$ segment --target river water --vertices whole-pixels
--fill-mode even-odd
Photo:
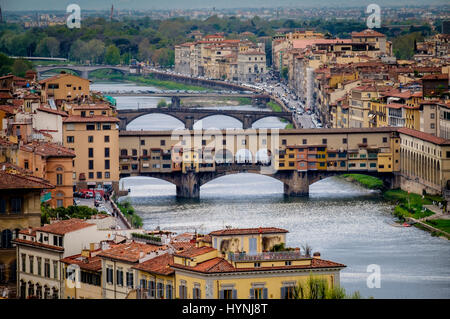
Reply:
[[[200,201],[177,200],[175,186],[167,182],[151,178],[128,178],[121,180],[120,185],[131,190],[129,197],[138,214],[143,218],[145,229],[153,229],[158,226],[179,233],[187,231],[205,233],[230,225],[234,227],[248,227],[271,226],[288,229],[287,246],[294,247],[309,244],[314,251],[319,251],[324,258],[348,265],[341,273],[341,284],[348,293],[358,290],[364,298],[372,297],[379,298],[450,298],[450,243],[445,239],[433,237],[428,233],[414,227],[404,228],[391,226],[395,219],[391,214],[393,206],[383,201],[379,194],[335,177],[329,178],[311,185],[309,198],[284,198],[282,183],[269,177],[255,174],[239,174],[221,177],[201,187]],[[172,129],[178,123],[141,117],[129,125],[128,129]],[[155,106],[159,99],[137,97],[117,98],[119,108],[137,107],[137,103],[147,103],[148,107]],[[380,270],[380,288],[368,288],[367,279],[371,273],[367,271],[368,265],[378,265]],[[129,84],[94,84],[91,89],[97,90],[101,87],[125,89]],[[220,126],[241,123],[224,123],[226,116],[213,120],[211,116],[211,122],[203,126],[215,125]],[[255,124],[279,127],[285,124],[276,119],[268,118],[269,122]],[[254,108],[250,106],[239,106],[239,108]]]

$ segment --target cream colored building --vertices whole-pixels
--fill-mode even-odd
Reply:
[[[42,102],[47,102],[47,100],[52,99],[59,104],[58,100],[59,101],[70,101],[76,99],[80,99],[80,100],[88,98],[90,95],[90,81],[86,79],[73,75],[66,73],[62,73],[57,75],[40,81],[39,83],[41,86],[42,92],[41,96]]]

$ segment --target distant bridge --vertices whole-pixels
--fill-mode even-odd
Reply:
[[[134,109],[124,109],[118,110],[118,118],[120,119],[119,130],[126,130],[126,126],[135,119],[148,114],[165,114],[173,117],[183,122],[187,129],[193,129],[194,123],[206,117],[217,115],[223,115],[232,117],[243,123],[243,129],[251,128],[253,123],[263,118],[270,117],[276,117],[284,119],[291,123],[295,126],[295,123],[290,112],[253,111],[220,110],[207,109],[177,108],[172,107],[168,108],[156,108]]]
[[[64,69],[73,71],[77,73],[82,77],[87,79],[89,77],[89,73],[93,71],[104,69],[109,69],[118,71],[124,74],[130,73],[130,67],[128,66],[101,65],[85,66],[81,65],[55,65],[51,66],[39,66],[35,68],[38,74],[38,78],[40,78],[42,73],[57,69]]]
[[[17,56],[12,56],[9,58],[16,59],[32,60],[43,61],[63,61],[61,62],[69,61],[65,58],[61,58],[45,57],[26,57],[22,56],[16,57]]]

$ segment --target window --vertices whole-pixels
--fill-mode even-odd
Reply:
[[[105,160],[105,169],[110,169],[110,160]],[[105,172],[105,176],[106,178],[106,174]]]
[[[181,284],[180,283],[179,290],[179,298],[182,299],[187,299],[187,288],[185,283]]]
[[[49,259],[45,259],[44,268],[44,275],[46,278],[50,278],[50,261]]]
[[[434,119],[435,118],[435,114],[433,113],[430,114],[430,119]]]
[[[16,214],[20,214],[22,210],[22,198],[11,198],[11,213]]]
[[[127,277],[127,287],[132,288],[133,288],[133,275],[134,277],[133,273],[129,272],[126,273]]]
[[[255,268],[257,268],[261,267],[261,263],[259,262],[255,262],[254,265]]]
[[[322,144],[327,144],[327,139],[322,139]]]
[[[104,174],[105,178],[105,179],[109,179],[110,177],[110,172],[105,172],[105,176]]]
[[[89,172],[88,174],[88,178],[91,179],[95,178],[94,177],[94,173],[93,172]]]
[[[164,284],[162,283],[158,283],[157,286],[157,298],[160,299],[164,298]]]
[[[119,286],[123,286],[123,271],[121,270],[117,270],[116,273],[116,277],[117,285]]]
[[[93,124],[86,124],[86,130],[95,130],[95,125]]]
[[[92,158],[93,156],[94,158],[94,153],[93,148],[88,148],[88,157]]]
[[[282,287],[281,290],[281,299],[294,299],[294,286],[288,286],[286,287]]]
[[[110,157],[110,148],[105,148],[104,151],[104,157],[106,158]]]
[[[303,139],[302,142],[303,145],[306,145],[307,143],[307,139]]]
[[[21,260],[22,268],[22,272],[26,272],[26,256],[25,254],[21,254]]]
[[[433,123],[431,123],[430,126],[431,129],[434,129],[435,128],[435,124]]]
[[[254,289],[250,289],[250,294],[251,298],[249,299],[267,299],[267,288],[252,288]]]
[[[342,141],[343,144],[347,144],[347,138],[343,138]]]
[[[75,125],[72,123],[68,124],[66,124],[66,129],[67,131],[71,131],[75,130]]]
[[[63,174],[57,174],[57,185],[63,185]]]
[[[382,141],[384,142],[382,143],[387,143],[387,137],[383,137]]]
[[[101,123],[95,123],[97,124],[96,127],[97,125],[97,130],[101,130]]]
[[[53,261],[53,277],[54,279],[58,279],[58,263],[57,261]]]
[[[93,143],[94,141],[94,137],[92,136],[88,136],[88,143]]]
[[[97,172],[97,179],[101,179],[102,177],[102,172]]]
[[[201,299],[201,291],[199,287],[194,287],[193,290],[193,299]]]
[[[94,169],[94,161],[93,160],[89,160],[88,165],[89,169]]]
[[[110,284],[113,284],[113,269],[109,267],[108,266],[106,273],[106,282]]]
[[[165,146],[166,144],[165,145],[165,140],[161,140],[160,143],[161,146]]]
[[[285,265],[287,266],[291,266],[292,262],[290,261],[285,261]]]
[[[104,142],[109,142],[110,140],[110,136],[109,135],[105,135],[104,138]]]
[[[236,299],[237,297],[237,291],[233,289],[224,289],[220,291],[220,299]]]
[[[286,145],[287,143],[286,139],[283,139],[282,141],[282,145]]]
[[[166,287],[166,299],[171,299],[173,298],[173,294],[172,293],[173,289],[171,284],[167,284]]]
[[[67,143],[74,143],[74,136],[67,136]]]
[[[103,130],[111,130],[111,125],[109,124],[104,124],[102,127]]]
[[[367,144],[367,138],[363,138],[362,141],[363,144]]]
[[[132,156],[137,156],[137,150],[136,149],[132,149]]]
[[[42,263],[42,259],[41,257],[37,257],[37,273],[40,277],[41,275]]]
[[[2,198],[0,198],[0,214],[5,214],[6,212],[6,200]],[[449,153],[450,153],[450,152],[446,152]]]
[[[155,281],[148,281],[149,290],[148,291],[148,295],[150,298],[154,298],[155,297],[156,289],[155,285]]]

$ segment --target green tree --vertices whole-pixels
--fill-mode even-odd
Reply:
[[[288,78],[288,69],[287,67],[283,67],[281,71],[281,75],[283,79],[287,80]]]
[[[105,59],[106,64],[112,65],[116,65],[120,63],[120,52],[118,48],[114,45],[110,45],[106,48]]]
[[[24,77],[26,73],[26,71],[32,69],[32,65],[29,61],[21,59],[16,59],[13,64],[11,70],[13,74],[20,77]]]
[[[60,42],[54,37],[45,37],[38,43],[36,49],[36,53],[40,56],[49,56],[53,58],[54,57],[59,55],[60,51]]]
[[[159,100],[159,101],[157,105],[157,108],[162,108],[167,107],[167,104],[165,100],[163,99]]]
[[[144,38],[139,44],[138,50],[139,54],[139,59],[142,61],[147,62],[152,60],[152,49],[148,39],[146,38]]]
[[[12,73],[12,68],[11,68],[14,61],[6,55],[2,53],[0,53],[0,76],[6,75],[10,73]]]

